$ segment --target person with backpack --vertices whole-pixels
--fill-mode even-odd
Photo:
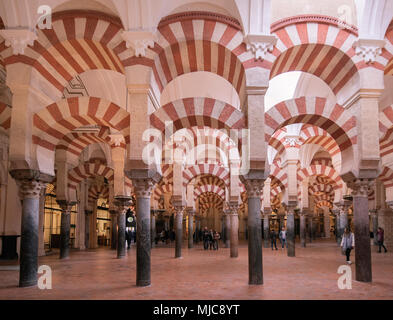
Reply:
[[[385,251],[386,254],[387,250],[385,246],[384,245],[384,229],[383,229],[380,227],[378,227],[377,236],[377,240],[379,248],[378,254],[379,253],[381,253],[381,247],[383,247]]]
[[[348,264],[351,264],[350,257],[351,250],[354,248],[355,244],[354,238],[354,234],[351,232],[350,231],[348,227],[346,227],[342,236],[341,247],[346,256],[346,260]]]
[[[275,230],[276,229],[272,229],[270,232],[270,236],[271,244],[272,251],[273,249],[273,244],[275,248],[277,251],[278,249],[276,243],[277,234]]]

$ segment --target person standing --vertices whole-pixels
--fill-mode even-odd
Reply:
[[[206,226],[204,229],[202,239],[203,237],[203,242],[204,250],[208,250],[209,246],[210,233],[208,229],[207,228]]]
[[[220,239],[220,234],[216,231],[214,231],[213,234],[213,248],[214,250],[218,250],[218,242]]]
[[[213,249],[214,239],[214,233],[212,229],[210,229],[209,234],[209,249],[211,250]]]
[[[284,243],[287,249],[286,233],[286,230],[283,228],[285,227],[283,227],[279,234],[279,237],[282,245],[282,249],[284,249]]]
[[[342,236],[341,246],[344,253],[345,251],[346,258],[347,263],[349,264],[353,263],[350,260],[350,255],[351,251],[354,247],[355,246],[354,235],[349,229],[350,228],[346,227]]]
[[[378,253],[381,253],[381,247],[383,247],[385,251],[386,254],[387,250],[385,246],[384,245],[384,229],[383,229],[380,227],[379,226],[377,233],[377,238],[379,249]]]
[[[270,233],[269,237],[270,236],[272,251],[273,249],[273,244],[275,248],[277,251],[278,249],[276,243],[277,234],[275,230],[276,229],[272,229],[270,232]]]
[[[126,238],[127,245],[127,249],[131,249],[130,248],[132,237],[132,233],[129,227],[127,227],[126,230],[125,234]]]

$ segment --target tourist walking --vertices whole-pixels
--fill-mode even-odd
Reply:
[[[203,242],[204,250],[208,250],[209,246],[210,237],[210,233],[208,229],[206,228],[208,227],[205,227],[203,232],[202,239],[203,237]]]
[[[213,249],[214,239],[214,233],[212,229],[210,229],[209,234],[209,249],[211,250]]]
[[[216,231],[214,231],[213,234],[213,248],[214,250],[218,250],[218,242],[220,239],[220,234]]]
[[[282,245],[282,249],[284,249],[284,243],[286,247],[287,249],[287,244],[286,237],[287,233],[285,229],[283,228],[285,227],[283,227],[279,234],[279,237]]]
[[[354,234],[351,232],[350,231],[348,227],[346,227],[342,236],[341,247],[346,256],[346,260],[348,264],[351,264],[350,257],[351,250],[354,248],[355,244],[354,238]]]
[[[385,251],[386,254],[387,250],[385,246],[384,245],[384,229],[383,229],[380,227],[378,227],[377,236],[377,238],[379,249],[378,253],[381,253],[381,247],[383,247]]]
[[[276,244],[277,234],[276,232],[273,228],[270,232],[270,236],[271,244],[272,251],[273,249],[273,244],[275,248],[277,251],[278,249]]]

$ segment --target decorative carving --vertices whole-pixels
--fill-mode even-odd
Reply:
[[[131,204],[131,197],[127,196],[116,196],[113,202],[118,211],[118,214],[126,214],[127,211]]]
[[[353,46],[355,47],[355,53],[363,58],[363,59],[367,64],[372,63],[374,63],[377,57],[378,56],[382,54],[382,49],[385,45],[385,40],[367,39],[358,39],[358,40],[354,42]]]
[[[287,145],[291,147],[296,147],[294,146],[299,145],[301,144],[300,140],[296,137],[286,137],[284,141],[284,145]]]
[[[246,47],[247,51],[251,51],[255,55],[255,59],[258,60],[264,60],[268,52],[272,52],[273,48],[277,41],[277,38],[273,35],[256,35],[250,34],[245,37],[244,42],[246,43]]]
[[[364,197],[368,198],[368,193],[369,189],[373,187],[375,180],[373,179],[357,179],[352,182],[348,183],[348,187],[352,189],[352,196],[355,197]]]
[[[72,208],[76,203],[75,201],[58,200],[56,200],[59,205],[63,211],[64,213],[69,214]]]
[[[154,180],[150,178],[145,178],[143,179],[133,179],[132,182],[134,187],[134,191],[136,195],[137,198],[150,198],[152,193],[152,190],[155,184]]]
[[[19,195],[21,199],[33,198],[37,198],[38,199],[41,195],[41,193],[42,189],[46,190],[46,186],[47,184],[48,183],[37,180],[22,179],[20,180],[16,180],[16,183],[18,187],[19,191]]]
[[[121,146],[122,143],[126,143],[125,142],[124,136],[120,133],[112,133],[114,134],[109,134],[110,141],[111,145],[117,147]]]
[[[157,39],[157,36],[153,32],[147,31],[124,31],[121,36],[126,43],[126,47],[134,49],[134,55],[138,57],[145,57],[147,48],[154,48],[154,43]]]
[[[239,204],[236,202],[228,202],[228,207],[230,212],[229,215],[238,215]]]
[[[244,185],[246,189],[247,197],[250,198],[260,198],[264,185],[264,180],[260,179],[249,179],[241,178],[242,182]]]
[[[4,29],[0,30],[0,34],[5,40],[5,44],[7,47],[11,45],[13,52],[14,55],[23,55],[28,45],[33,46],[34,42],[37,38],[37,35],[29,29]]]

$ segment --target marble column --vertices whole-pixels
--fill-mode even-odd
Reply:
[[[313,237],[313,219],[312,214],[309,214],[308,217],[308,229],[309,237],[309,241],[311,244]]]
[[[89,248],[91,249],[95,249],[98,247],[97,228],[97,200],[99,199],[92,199],[92,214],[90,215],[90,219],[89,223],[90,227],[89,236],[90,237],[89,242]]]
[[[262,241],[261,218],[261,193],[264,186],[264,179],[241,179],[244,184],[246,189],[248,200],[248,254],[249,276],[249,284],[254,285],[259,285],[263,284],[262,248]]]
[[[287,253],[288,257],[295,257],[295,221],[294,217],[295,215],[294,210],[296,205],[294,205],[288,204],[287,223],[287,240],[288,248]]]
[[[230,257],[233,258],[237,258],[238,256],[238,239],[239,227],[238,206],[240,206],[236,203],[230,203],[229,206],[231,212],[229,216],[230,216]]]
[[[330,216],[329,212],[325,212],[324,215],[324,230],[325,238],[330,238]]]
[[[230,211],[228,210],[226,210],[224,218],[225,232],[225,248],[230,248],[230,238],[231,220]]]
[[[349,186],[352,190],[354,215],[355,254],[356,280],[363,282],[372,282],[372,277],[371,250],[369,229],[368,198],[368,190],[371,185],[372,181],[367,179],[357,179]]]
[[[301,214],[300,212],[300,241],[301,247],[306,247],[306,215],[303,211]]]
[[[57,202],[61,208],[62,209],[61,218],[60,242],[60,256],[59,254],[60,259],[65,259],[69,258],[70,244],[70,230],[71,210],[73,206],[74,206],[76,202],[71,202],[64,200],[57,200]]]
[[[130,205],[130,203],[131,197],[127,196],[116,196],[114,202],[115,207],[116,205],[117,211],[117,222],[118,226],[117,239],[117,258],[120,259],[125,257],[126,253],[126,238],[125,234],[126,228],[126,213]]]
[[[153,248],[155,247],[156,229],[156,214],[153,209],[151,216],[151,248]]]
[[[264,248],[269,248],[269,230],[270,232],[269,224],[269,220],[270,210],[266,210],[264,216],[263,220],[264,238]]]
[[[92,210],[87,210],[86,208],[85,213],[85,246],[86,248],[90,248],[90,240],[91,242],[90,235],[90,224],[92,212]]]
[[[38,258],[39,220],[39,206],[41,190],[46,188],[46,183],[51,181],[53,177],[48,176],[34,170],[24,169],[10,170],[10,175],[15,179],[18,186],[20,199],[22,200],[21,240],[20,241],[20,258],[19,287],[27,287],[37,285]]]
[[[373,245],[377,246],[378,244],[377,236],[378,228],[378,214],[377,210],[370,210],[372,220],[373,230]]]
[[[193,248],[193,235],[194,231],[193,224],[193,219],[195,212],[196,211],[190,210],[188,212],[188,248]]]
[[[38,238],[39,236],[39,241],[38,256],[44,256],[46,255],[45,251],[44,234],[45,211],[45,209],[46,189],[43,188],[41,191],[39,203],[39,233]]]
[[[149,286],[151,283],[151,238],[150,233],[151,229],[150,222],[151,222],[150,215],[150,200],[153,188],[156,182],[153,178],[147,178],[143,179],[134,179],[133,182],[136,195],[136,210],[137,228],[136,226],[137,234],[137,273],[136,286]]]
[[[183,213],[185,206],[181,204],[174,204],[175,212],[176,229],[175,234],[175,258],[182,258],[182,250],[183,230]]]
[[[117,239],[118,235],[117,217],[117,211],[115,210],[110,210],[111,222],[111,248],[112,250],[116,250],[117,248]]]
[[[348,214],[347,210],[348,210],[350,203],[349,205],[348,201],[344,201],[339,207],[340,212],[339,217],[339,221],[338,223],[339,227],[338,234],[338,238],[337,240],[339,245],[341,245],[342,236],[344,232],[344,230],[348,225]]]

